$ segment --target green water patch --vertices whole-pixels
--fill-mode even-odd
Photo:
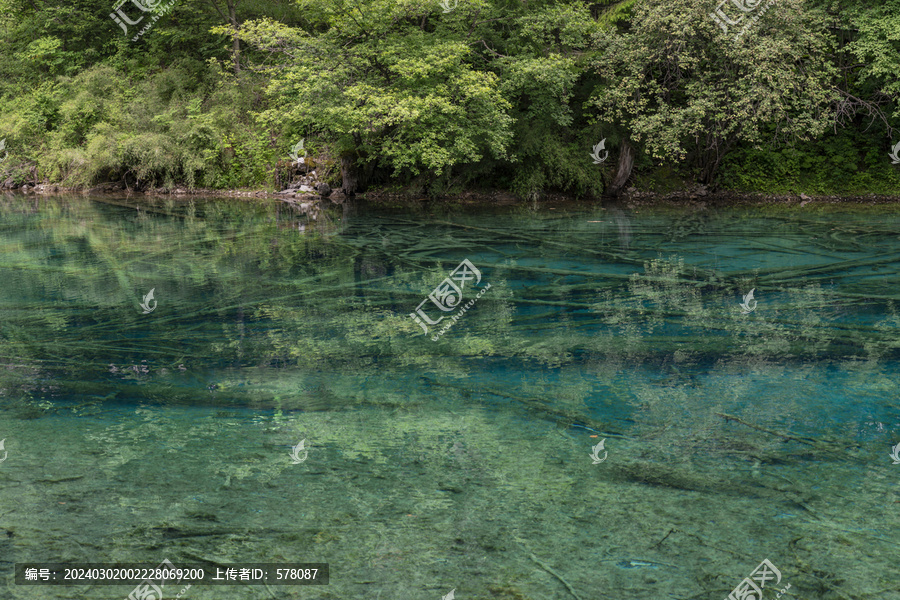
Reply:
[[[892,572],[900,495],[890,449],[900,442],[897,297],[900,219],[888,211],[739,209],[698,212],[573,206],[550,209],[382,210],[350,203],[301,210],[278,203],[4,198],[0,206],[0,433],[8,458],[0,463],[0,573],[12,598],[125,598],[130,588],[14,586],[8,565],[25,561],[186,563],[329,562],[331,585],[305,588],[193,586],[183,598],[437,598],[482,599],[725,597],[767,557],[799,598],[889,598],[900,593]],[[461,289],[467,312],[424,329],[410,316],[465,259],[481,274]],[[302,440],[308,457],[296,463],[291,454]],[[434,303],[423,305],[432,319],[444,314]]]

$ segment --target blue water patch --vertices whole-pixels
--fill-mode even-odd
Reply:
[[[900,353],[896,289],[900,255],[897,211],[824,209],[814,215],[780,208],[630,211],[582,205],[558,212],[522,209],[432,213],[327,205],[315,221],[284,206],[224,201],[148,201],[142,212],[80,198],[31,200],[5,198],[0,236],[0,441],[0,537],[5,561],[186,562],[329,562],[336,573],[327,589],[305,587],[302,597],[405,598],[472,597],[523,598],[589,597],[594,589],[623,599],[728,594],[767,557],[800,597],[872,595],[894,566],[897,486],[891,450],[900,443]],[[17,589],[21,598],[107,598],[103,587]],[[193,586],[190,598],[248,598],[244,588]],[[481,282],[451,278],[465,258],[480,271]],[[431,321],[427,332],[410,316],[420,305]],[[152,288],[158,307],[145,314],[139,303]],[[252,590],[291,598],[299,590]],[[752,289],[755,303],[748,313],[740,305]],[[303,441],[303,460],[292,455]]]

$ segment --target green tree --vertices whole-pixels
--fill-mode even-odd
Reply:
[[[822,133],[831,121],[830,102],[835,98],[831,84],[836,72],[827,57],[828,42],[821,13],[805,7],[802,0],[785,0],[773,5],[755,22],[745,18],[746,34],[737,36],[741,28],[731,27],[727,34],[709,15],[711,5],[705,0],[646,0],[636,7],[630,32],[623,33],[610,29],[598,35],[604,51],[595,64],[604,81],[591,102],[602,120],[622,124],[653,158],[675,162],[687,160],[697,168],[700,181],[711,183],[724,156],[740,142],[759,145],[766,139],[782,142],[807,139]]]
[[[461,24],[441,25],[441,19],[468,22],[463,5],[445,17],[436,2],[370,0],[350,4],[339,0],[316,2],[300,1],[309,22],[308,31],[268,20],[245,23],[238,36],[275,56],[275,64],[262,69],[273,78],[268,88],[273,105],[261,117],[274,128],[290,126],[321,135],[340,156],[344,192],[356,192],[359,166],[376,162],[393,169],[393,176],[427,173],[439,176],[460,164],[477,162],[486,156],[505,157],[511,140],[511,118],[507,113],[510,105],[500,92],[497,75],[475,67],[473,48],[458,36]]]
[[[536,7],[510,21],[509,30],[499,50],[504,54],[495,58],[492,66],[499,72],[502,92],[512,103],[511,115],[515,118],[515,154],[509,167],[513,172],[510,185],[514,191],[525,197],[537,197],[543,192],[551,189],[584,194],[598,195],[603,190],[599,172],[591,162],[588,152],[596,133],[586,121],[580,107],[588,99],[591,86],[585,82],[596,82],[596,77],[587,67],[592,51],[592,37],[599,28],[587,5],[579,3],[556,3]]]
[[[900,28],[900,0],[888,0],[874,5],[867,2],[852,4],[846,9],[836,13],[834,17],[834,28],[838,44],[837,63],[840,69],[840,76],[835,84],[841,97],[836,106],[837,117],[843,122],[853,123],[857,114],[881,120],[886,126],[888,136],[892,129],[884,109],[896,120],[900,115],[900,78],[896,77],[900,69],[900,46],[897,41]]]

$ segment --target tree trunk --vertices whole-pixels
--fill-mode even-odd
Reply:
[[[237,36],[233,36],[233,47],[232,51],[234,67],[234,71],[236,74],[240,73],[240,42]],[[236,32],[239,27],[236,15],[234,0],[227,0],[227,6],[230,20],[233,28]]]
[[[719,159],[717,158],[709,158],[705,163],[700,174],[700,183],[707,185],[711,183],[718,169]]]
[[[358,189],[359,185],[359,173],[355,163],[355,158],[353,154],[346,154],[341,156],[341,167],[342,185],[341,190],[346,196],[354,195]]]
[[[611,184],[607,187],[606,193],[612,196],[618,196],[631,174],[633,168],[635,155],[634,150],[626,138],[622,143],[616,173]]]
[[[704,184],[711,184],[718,171],[724,157],[729,152],[736,142],[735,138],[723,139],[710,136],[707,142],[707,146],[700,154],[701,159],[700,182]]]

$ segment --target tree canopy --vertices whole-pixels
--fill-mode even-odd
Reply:
[[[0,182],[88,186],[103,182],[122,182],[129,187],[271,187],[275,170],[299,139],[333,185],[357,192],[373,186],[445,195],[473,187],[508,189],[530,199],[552,192],[599,197],[615,178],[653,190],[697,182],[741,190],[832,192],[867,190],[896,193],[900,180],[888,154],[897,137],[900,51],[900,2],[801,0],[665,0],[351,0],[127,0],[0,0],[0,136],[9,155],[0,165]],[[590,154],[599,143],[612,158],[598,162]]]

